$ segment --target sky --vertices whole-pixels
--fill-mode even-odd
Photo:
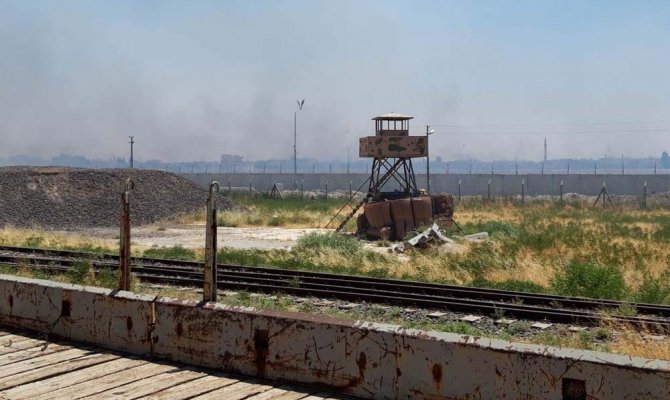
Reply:
[[[483,161],[504,159],[539,160],[543,157],[543,138],[547,137],[549,158],[632,157],[658,156],[670,146],[670,1],[510,1],[277,0],[205,1],[0,1],[0,157],[25,154],[47,157],[65,153],[101,159],[128,155],[128,135],[135,136],[135,158],[171,161],[217,160],[222,153],[241,155],[248,159],[292,158],[296,100],[305,99],[304,108],[296,114],[298,158],[341,159],[358,156],[358,138],[375,134],[371,117],[392,111],[412,115],[411,134],[425,134],[426,124],[436,131],[430,138],[431,156],[449,160],[475,158]]]

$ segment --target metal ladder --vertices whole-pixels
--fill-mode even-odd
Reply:
[[[338,211],[332,219],[327,223],[325,227],[328,228],[332,226],[334,221],[341,221],[335,230],[336,233],[341,231],[356,213],[366,202],[368,197],[374,193],[387,182],[401,163],[400,158],[393,164],[392,168],[388,169],[384,175],[379,179],[374,187],[369,188],[364,198],[354,205],[352,205],[357,194],[362,193],[361,189],[370,181],[371,177],[368,177],[363,183],[342,207]],[[347,207],[351,209],[341,220],[341,215]]]

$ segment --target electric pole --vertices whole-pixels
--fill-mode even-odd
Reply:
[[[305,100],[303,99],[297,102],[299,108],[294,113],[294,169],[294,189],[297,189],[297,145],[296,147],[297,139],[297,112],[302,110]]]
[[[130,140],[130,169],[133,169],[133,150],[134,140],[134,136],[129,136]]]

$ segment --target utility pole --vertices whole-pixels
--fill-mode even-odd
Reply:
[[[299,108],[294,113],[294,169],[294,189],[297,189],[297,112],[302,110],[305,100],[303,99],[296,102]]]
[[[129,136],[130,140],[130,169],[133,169],[133,150],[134,140],[134,136]]]
[[[426,168],[427,182],[426,189],[427,193],[430,193],[430,178],[429,159],[430,159],[429,152],[428,140],[428,136],[435,132],[433,131],[435,130],[431,130],[429,125],[426,125],[426,147],[427,151]]]

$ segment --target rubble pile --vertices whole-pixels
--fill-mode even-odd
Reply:
[[[0,167],[0,226],[35,227],[43,227],[63,229],[86,227],[109,227],[118,226],[120,215],[120,194],[124,189],[127,178],[134,180],[134,189],[131,193],[131,220],[133,225],[142,225],[154,223],[162,219],[191,213],[204,207],[207,196],[206,190],[186,179],[172,173],[150,170],[110,169],[103,170],[54,167]],[[239,207],[229,199],[222,196],[218,202],[219,209],[228,209]]]

